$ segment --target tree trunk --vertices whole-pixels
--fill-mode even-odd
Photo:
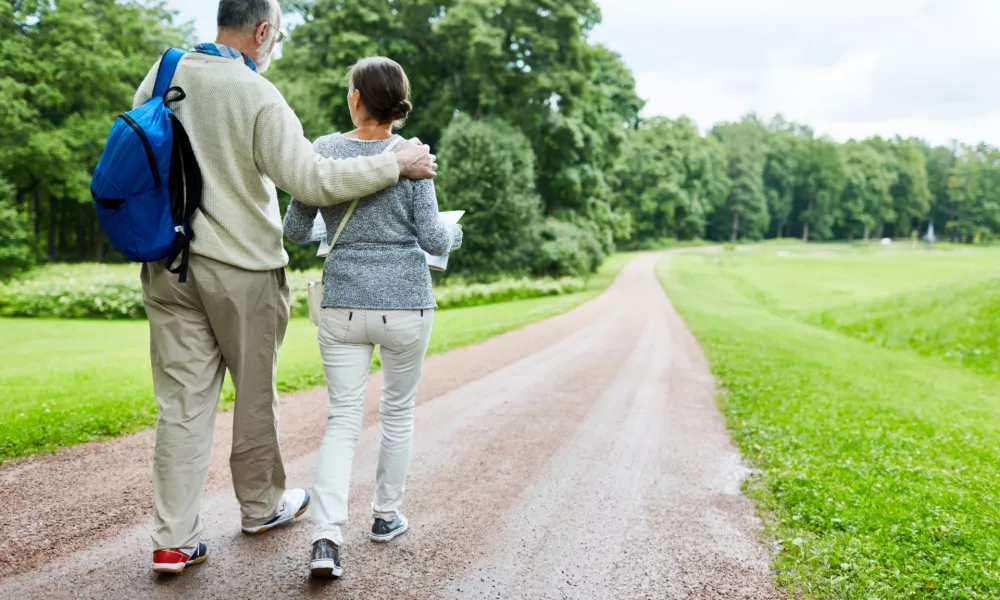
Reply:
[[[34,191],[34,233],[36,246],[40,240],[40,230],[41,212],[38,187],[36,187]]]
[[[735,242],[737,241],[739,225],[739,215],[738,210],[734,209],[733,212],[733,217],[731,233],[731,242]]]
[[[48,229],[47,236],[47,253],[49,262],[55,262],[57,258],[57,236],[58,228],[56,200],[52,195],[49,199]]]
[[[105,241],[103,232],[99,226],[94,210],[92,207],[89,212],[91,216],[90,222],[92,239],[94,244],[94,253],[95,259],[98,263],[103,262],[105,250]]]
[[[877,240],[881,240],[882,238],[883,230],[884,226],[883,223],[879,223],[876,232],[876,236],[875,236]]]
[[[65,200],[61,199],[60,204],[63,205],[62,210],[59,211],[57,219],[58,223],[57,252],[57,256],[62,260],[71,260],[67,254],[72,251],[69,237],[72,227],[71,214],[65,208]]]
[[[949,222],[948,226],[950,230],[949,232],[949,241],[953,243],[956,241],[956,228],[954,227],[955,215],[955,211],[956,211],[954,202],[949,202]]]
[[[77,204],[77,208],[76,212],[78,225],[77,226],[77,256],[79,262],[83,262],[88,258],[87,254],[89,243],[88,234],[90,230],[89,221],[89,215],[82,204]]]
[[[803,235],[802,242],[808,242],[809,238],[809,231],[810,227],[808,221],[804,220],[803,223]],[[814,198],[810,197],[809,203],[807,208],[807,212],[808,212],[811,219],[811,215],[814,205]]]
[[[864,241],[870,241],[870,236],[871,232],[870,227],[867,223],[864,229]]]

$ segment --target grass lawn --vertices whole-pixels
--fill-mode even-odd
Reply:
[[[955,337],[969,338],[969,318],[996,324],[996,275],[1000,249],[967,249],[936,253],[812,245],[779,247],[764,245],[710,255],[689,254],[671,257],[659,265],[659,276],[671,299],[702,344],[725,391],[720,403],[742,453],[761,471],[746,488],[757,501],[770,533],[783,543],[776,560],[779,584],[807,598],[999,598],[1000,586],[1000,379],[986,369],[946,354]],[[916,318],[925,333],[966,324],[957,335],[911,336]],[[991,343],[977,337],[981,349],[998,347],[995,336]]]
[[[153,397],[148,352],[148,324],[142,321],[22,320],[0,318],[0,337],[8,348],[0,367],[0,461],[87,441],[118,436],[154,425],[157,407]],[[564,312],[592,298],[608,287],[632,255],[618,254],[608,260],[582,293],[438,312],[429,352],[438,353],[481,341],[488,338]],[[278,389],[286,392],[324,384],[315,327],[306,319],[292,319],[280,355]],[[228,383],[223,395],[223,408],[231,402],[232,390]]]

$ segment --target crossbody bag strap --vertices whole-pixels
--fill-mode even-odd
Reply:
[[[360,199],[354,199],[351,203],[341,221],[332,240],[330,247],[330,252],[332,255],[333,249],[340,237],[348,221],[353,214],[358,204]],[[395,137],[383,152],[383,154],[387,154],[393,152],[395,149],[404,139],[400,136]]]

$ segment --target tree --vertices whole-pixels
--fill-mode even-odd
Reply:
[[[102,254],[103,240],[90,205],[89,180],[115,116],[130,108],[134,91],[154,62],[168,46],[185,43],[187,32],[173,26],[170,13],[161,5],[136,1],[96,0],[23,0],[0,7],[0,136],[5,141],[0,148],[0,174],[14,186],[15,204],[23,211],[32,213],[36,236],[47,231],[47,255],[50,260],[69,257],[80,258]]]
[[[896,218],[896,236],[905,237],[927,217],[930,212],[930,194],[925,157],[917,141],[897,138],[892,146],[897,168],[897,174],[891,190]]]
[[[608,176],[628,127],[635,127],[642,103],[634,93],[634,79],[617,54],[587,42],[587,35],[601,17],[594,0],[570,0],[563,2],[516,0],[415,0],[401,4],[371,0],[311,0],[292,3],[305,17],[272,72],[275,83],[285,91],[290,103],[303,117],[309,136],[350,128],[345,102],[347,66],[366,55],[381,54],[397,60],[407,71],[413,87],[414,110],[404,132],[436,147],[451,116],[460,112],[476,119],[494,118],[513,124],[528,138],[536,156],[536,184],[546,214],[577,222],[596,235],[609,250],[616,232],[623,232],[628,222],[613,210]]]
[[[956,159],[954,151],[946,147],[932,147],[926,144],[921,144],[924,152],[931,206],[930,217],[931,221],[939,227],[945,227],[942,231],[946,231],[946,223],[954,219],[953,206],[949,193],[948,183],[951,172],[954,167]]]
[[[979,209],[978,205],[982,192],[982,165],[974,149],[969,147],[963,147],[957,156],[955,165],[951,171],[948,182],[948,193],[952,203],[951,211],[952,217],[946,225],[946,229],[952,241],[972,241],[976,233],[976,222],[979,218]]]
[[[953,217],[947,224],[947,230],[952,241],[977,242],[993,239],[1000,230],[1000,150],[985,143],[974,147],[963,146],[949,175],[948,189]]]
[[[802,240],[807,241],[812,238],[821,239],[831,239],[833,235],[832,228],[839,218],[837,201],[846,182],[846,176],[839,146],[831,140],[815,137],[810,130],[803,128],[800,139],[800,158],[795,178],[796,184],[794,203],[802,229]]]
[[[712,129],[712,135],[721,141],[728,161],[728,177],[731,182],[725,204],[722,210],[730,222],[729,239],[734,242],[741,236],[756,239],[763,238],[770,223],[767,200],[764,191],[763,177],[766,158],[766,131],[755,116],[751,115],[736,123],[719,125]]]
[[[771,222],[769,233],[779,238],[790,235],[792,213],[798,163],[799,144],[795,133],[794,126],[787,123],[779,116],[772,121],[769,127],[770,132],[767,139],[767,153],[763,177],[763,183]]]
[[[704,237],[708,216],[722,204],[728,191],[727,163],[721,147],[715,138],[701,136],[692,122],[684,118],[676,120],[653,118],[643,122],[624,147],[615,172],[615,194],[617,206],[630,214],[632,226],[627,242],[634,247],[654,247],[658,241],[667,238],[688,239]]]
[[[534,190],[534,157],[529,142],[523,134],[511,125],[497,120],[475,121],[467,115],[458,114],[442,136],[440,155],[441,168],[437,183],[440,204],[443,209],[460,209],[468,211],[462,222],[466,233],[461,254],[449,266],[449,272],[476,278],[488,278],[504,274],[527,274],[532,267],[538,247],[542,221],[540,200]]]
[[[0,282],[31,267],[34,263],[34,246],[30,230],[26,221],[15,209],[11,201],[13,196],[13,188],[0,178]]]
[[[866,142],[851,141],[844,146],[845,186],[841,196],[842,210],[849,238],[857,234],[860,227],[863,240],[869,240],[873,231],[878,224],[893,220],[895,216],[891,189],[894,184],[894,175],[888,167],[887,158],[878,147]]]

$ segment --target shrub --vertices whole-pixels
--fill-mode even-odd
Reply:
[[[41,318],[139,319],[145,318],[137,264],[125,265],[51,265],[30,273],[25,280],[0,286],[0,317]],[[472,306],[580,292],[587,286],[581,279],[566,278],[557,280],[547,279],[502,280],[487,284],[456,282],[437,286],[435,294],[441,309]],[[323,275],[319,269],[288,272],[291,291],[291,316],[308,317],[308,281],[317,280]]]
[[[442,210],[466,210],[462,222],[466,235],[462,248],[449,263],[449,274],[484,279],[506,274],[520,275],[529,273],[538,245],[541,222],[541,201],[535,190],[534,155],[528,139],[519,131],[507,123],[491,120],[477,121],[462,113],[454,118],[442,136],[439,158],[442,167],[436,182]]]
[[[139,284],[114,283],[92,283],[78,284],[73,282],[59,281],[42,282],[31,281],[13,283],[0,288],[0,317],[68,318],[121,319],[141,319],[145,316]]]
[[[35,254],[34,241],[27,222],[10,203],[13,194],[8,184],[0,178],[0,281],[6,280],[30,268],[34,263]]]
[[[646,251],[667,249],[677,247],[683,244],[686,245],[690,242],[679,242],[676,238],[670,237],[664,238],[642,238],[630,240],[618,246],[624,250],[637,251]]]
[[[441,309],[476,306],[519,300],[575,293],[584,291],[587,285],[583,280],[575,278],[566,278],[562,279],[537,279],[503,280],[488,284],[448,285],[438,287],[435,291],[435,297]]]
[[[550,218],[545,224],[542,234],[542,242],[535,264],[534,270],[536,275],[548,277],[582,277],[594,272],[604,260],[605,256],[601,244],[596,235],[571,223]]]

